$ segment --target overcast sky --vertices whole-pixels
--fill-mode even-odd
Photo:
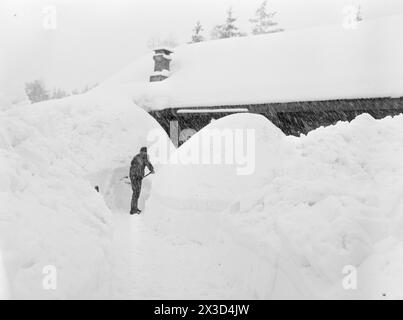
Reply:
[[[232,6],[240,28],[250,33],[250,25],[248,21],[262,0],[31,0],[0,0],[0,90],[13,97],[21,91],[25,82],[38,78],[43,79],[48,87],[59,87],[69,90],[102,81],[147,51],[147,41],[154,36],[167,37],[172,35],[180,44],[189,41],[195,22],[200,19],[207,36],[214,25],[222,23],[225,18],[225,11]],[[364,19],[370,19],[381,16],[403,13],[403,0],[268,0],[268,9],[277,11],[276,20],[287,30],[318,25],[343,23],[343,8],[347,5],[361,4]],[[43,27],[43,22],[48,13],[42,11],[50,5],[56,9],[56,29],[48,30]]]

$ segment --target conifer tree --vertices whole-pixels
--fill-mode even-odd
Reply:
[[[193,30],[193,34],[192,36],[191,43],[195,43],[204,41],[205,40],[203,36],[201,34],[202,31],[204,30],[200,22],[201,21],[197,21],[196,25]]]
[[[285,31],[282,29],[277,27],[278,23],[273,21],[273,19],[276,14],[276,12],[267,12],[266,8],[267,4],[267,0],[265,0],[256,11],[255,14],[255,18],[249,20],[253,25],[252,32],[254,35],[272,33],[276,32]]]
[[[215,26],[212,32],[212,38],[215,39],[220,39],[227,38],[244,36],[245,34],[239,31],[239,29],[235,24],[236,20],[238,19],[233,16],[233,12],[232,7],[230,7],[227,12],[227,16],[225,24]]]

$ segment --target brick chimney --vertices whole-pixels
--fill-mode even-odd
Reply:
[[[154,49],[154,54],[153,58],[155,63],[154,68],[154,72],[150,77],[150,82],[161,81],[169,77],[170,71],[171,53],[173,53],[174,52],[166,48],[157,48],[159,49]]]

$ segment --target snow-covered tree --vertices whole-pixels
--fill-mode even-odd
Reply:
[[[255,35],[261,34],[265,34],[269,33],[280,32],[284,30],[282,29],[277,27],[278,23],[273,21],[273,19],[276,14],[276,12],[267,12],[266,8],[267,4],[267,0],[265,0],[256,11],[255,14],[255,18],[249,20],[253,25],[252,33]]]
[[[193,33],[191,43],[195,43],[204,41],[205,40],[203,36],[201,34],[202,31],[204,30],[200,22],[201,21],[197,21],[196,25],[193,30]]]
[[[230,7],[227,12],[227,16],[225,24],[215,26],[210,36],[214,39],[220,39],[227,38],[244,36],[245,34],[239,31],[239,29],[235,24],[235,23],[237,19],[233,15],[232,7]]]
[[[58,88],[54,89],[53,89],[51,97],[51,99],[59,99],[65,97],[69,95],[67,92],[62,89]]]
[[[50,97],[48,92],[44,84],[41,80],[34,80],[34,81],[26,83],[25,84],[25,92],[32,104],[33,103],[39,102],[41,101],[48,100]]]

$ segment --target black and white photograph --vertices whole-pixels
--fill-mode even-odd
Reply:
[[[155,306],[149,314],[189,319],[192,314],[240,317],[249,315],[255,300],[403,300],[403,0],[0,0],[0,300],[152,300]],[[185,300],[199,301],[197,310],[180,303]]]

